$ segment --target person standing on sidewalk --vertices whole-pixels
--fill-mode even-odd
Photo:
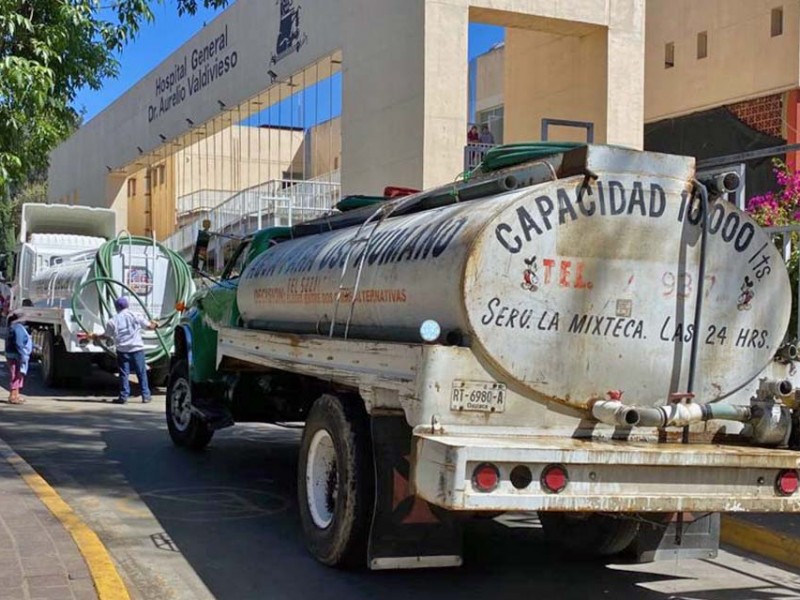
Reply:
[[[94,339],[103,337],[113,340],[116,349],[120,387],[119,396],[114,402],[120,404],[125,404],[130,396],[130,387],[129,378],[131,371],[135,373],[140,383],[142,400],[145,404],[151,401],[151,393],[148,383],[144,350],[144,345],[141,334],[142,329],[155,330],[159,325],[154,321],[148,321],[133,313],[129,309],[129,300],[125,297],[119,297],[115,302],[116,315],[107,322],[104,337],[93,334],[89,338]]]
[[[18,315],[13,314],[8,317],[7,324],[8,328],[5,347],[5,351],[10,377],[10,387],[9,404],[23,404],[24,400],[20,395],[28,369],[33,347],[32,339],[26,328],[18,319]]]

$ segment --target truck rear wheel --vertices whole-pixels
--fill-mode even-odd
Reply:
[[[369,419],[359,402],[343,402],[339,397],[324,395],[314,402],[305,424],[301,446],[298,470],[298,499],[301,521],[308,549],[317,560],[327,565],[342,568],[366,565],[367,544],[373,506],[374,477],[369,430]]]
[[[42,342],[41,359],[41,366],[43,382],[48,387],[58,387],[62,382],[58,365],[59,352],[55,335],[52,330],[47,330],[44,334]]]
[[[166,419],[169,433],[172,440],[176,445],[196,450],[200,450],[206,447],[213,437],[213,432],[208,426],[194,411],[192,405],[192,383],[189,375],[188,364],[186,360],[179,360],[173,367],[170,374],[166,398]]]
[[[550,540],[581,555],[601,557],[618,554],[627,548],[634,541],[639,529],[639,522],[631,519],[614,517],[596,513],[577,513],[547,512],[541,511],[539,516],[545,535]]]

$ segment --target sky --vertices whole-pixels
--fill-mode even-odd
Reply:
[[[90,120],[152,70],[218,14],[219,10],[200,9],[196,15],[179,17],[174,0],[167,0],[162,4],[153,3],[153,11],[156,18],[155,23],[144,25],[138,38],[124,49],[118,58],[120,65],[118,78],[106,80],[100,90],[83,89],[78,93],[74,104],[77,109],[85,111],[84,122]],[[469,56],[470,60],[504,39],[504,30],[498,27],[479,24],[470,24]],[[290,110],[288,103],[283,107],[274,107],[271,114],[261,116],[260,124],[298,124],[310,125],[311,116],[298,107],[303,101],[296,99]],[[333,82],[323,82],[324,90],[308,89],[303,99],[307,106],[317,101],[317,93],[320,101],[329,96],[340,99],[341,77],[335,76]],[[322,113],[335,116],[341,112],[341,101],[334,100],[332,107],[326,104]]]

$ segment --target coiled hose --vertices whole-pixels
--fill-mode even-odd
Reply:
[[[472,173],[479,169],[484,172],[489,172],[535,160],[558,153],[563,153],[587,145],[583,143],[561,142],[527,142],[523,143],[506,144],[494,147],[487,151],[482,161]]]
[[[80,329],[86,333],[91,333],[83,322],[77,309],[80,295],[85,288],[95,285],[100,309],[99,320],[104,323],[116,313],[114,302],[119,294],[119,289],[125,290],[142,308],[149,319],[159,321],[159,327],[156,331],[159,342],[159,347],[146,350],[145,355],[147,364],[152,364],[169,358],[174,339],[174,331],[180,320],[180,314],[174,306],[179,303],[188,304],[194,289],[191,268],[181,256],[163,245],[148,238],[123,234],[99,247],[94,261],[90,277],[74,289],[71,301],[72,312]],[[175,295],[172,311],[155,319],[150,313],[142,299],[127,285],[114,278],[112,259],[114,255],[120,253],[124,246],[144,246],[157,248],[160,253],[168,259],[175,289]],[[103,346],[108,353],[115,354],[110,348]]]

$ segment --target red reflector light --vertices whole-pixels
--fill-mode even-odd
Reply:
[[[542,487],[547,491],[553,493],[560,493],[566,488],[569,482],[568,474],[565,468],[559,465],[549,465],[542,471],[541,480]]]
[[[784,470],[779,473],[776,482],[776,490],[780,495],[789,496],[795,494],[800,486],[800,477],[797,471],[793,470]]]
[[[499,484],[500,476],[499,471],[495,465],[488,463],[482,463],[476,467],[473,473],[472,481],[474,488],[481,492],[487,493],[496,489]]]

